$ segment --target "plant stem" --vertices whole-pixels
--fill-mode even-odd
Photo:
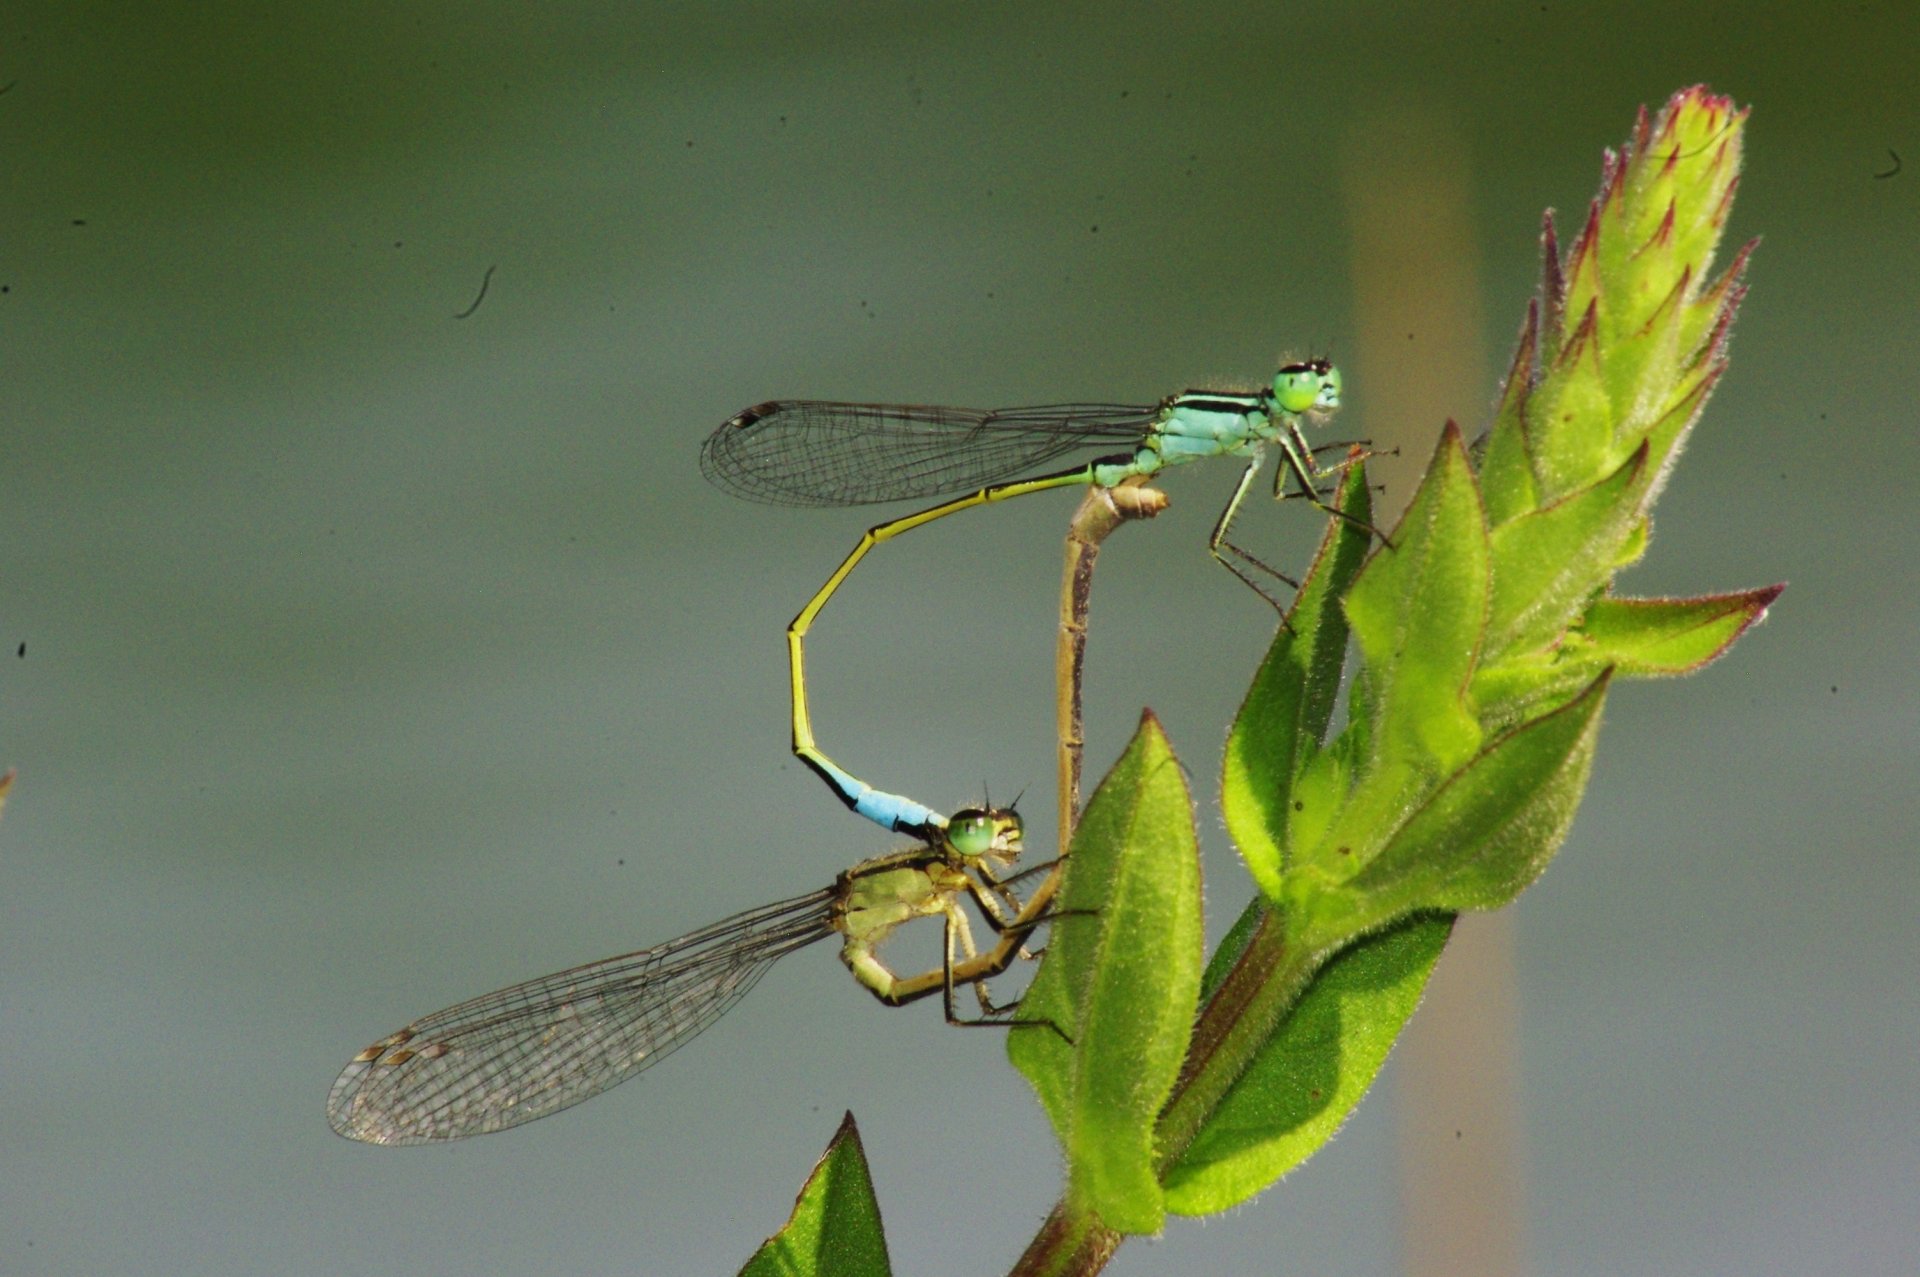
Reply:
[[[1162,1174],[1181,1157],[1218,1105],[1241,1077],[1293,1003],[1314,966],[1296,946],[1289,946],[1276,915],[1269,909],[1198,1019],[1185,1063],[1158,1125],[1156,1160]]]
[[[1056,658],[1057,789],[1059,812],[1059,844],[1064,855],[1077,822],[1084,741],[1082,710],[1083,675],[1093,574],[1103,540],[1127,520],[1155,517],[1168,504],[1164,492],[1143,486],[1140,479],[1130,479],[1115,488],[1090,487],[1072,517],[1067,535]]]
[[[1010,1277],[1088,1277],[1101,1271],[1117,1250],[1125,1236],[1104,1226],[1089,1212],[1077,1210],[1063,1198],[1054,1208],[1027,1249],[1010,1273]]]
[[[1071,518],[1066,543],[1056,655],[1056,695],[1058,826],[1062,862],[1029,898],[1029,908],[1045,909],[1058,886],[1078,817],[1083,748],[1082,689],[1093,573],[1103,541],[1126,521],[1156,516],[1168,504],[1165,494],[1131,479],[1116,488],[1091,487]],[[1013,1270],[1015,1277],[1037,1277],[1041,1274],[1077,1277],[1100,1272],[1125,1237],[1103,1226],[1089,1213],[1076,1211],[1062,1198]]]

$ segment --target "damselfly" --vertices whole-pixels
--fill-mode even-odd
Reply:
[[[1208,540],[1211,555],[1278,608],[1281,604],[1248,569],[1292,585],[1293,580],[1229,540],[1230,527],[1272,444],[1282,457],[1274,483],[1275,498],[1300,497],[1340,518],[1316,481],[1340,467],[1321,468],[1301,432],[1302,421],[1340,405],[1341,374],[1328,360],[1318,359],[1281,366],[1269,384],[1253,392],[1189,390],[1148,406],[1080,402],[992,410],[780,399],[754,406],[730,418],[707,438],[700,457],[704,474],[720,488],[746,499],[797,506],[832,507],[964,494],[870,529],[788,626],[793,750],[850,808],[889,829],[930,839],[947,818],[914,800],[875,789],[841,768],[820,749],[812,731],[805,678],[804,640],[824,606],[872,548],[905,532],[971,508],[1041,491],[1080,485],[1112,486],[1198,459],[1222,455],[1248,461]],[[1085,450],[1126,447],[1066,469],[1027,478],[1015,477]],[[1298,491],[1285,491],[1290,476]]]
[[[832,936],[841,936],[841,957],[859,983],[885,1004],[900,1005],[941,992],[950,1023],[1006,1025],[1005,1008],[993,1005],[983,982],[1012,964],[1026,935],[1046,919],[1043,900],[1023,909],[1002,873],[1023,848],[1021,818],[1011,809],[970,809],[955,813],[935,840],[855,865],[826,888],[746,912],[656,947],[588,964],[475,998],[416,1021],[359,1052],[339,1076],[328,1097],[328,1122],[343,1136],[382,1145],[443,1141],[500,1130],[558,1112],[636,1075],[700,1033],[734,1005],[778,958]],[[942,967],[911,977],[896,976],[878,957],[877,948],[901,923],[926,916],[943,916],[947,935]],[[970,899],[1001,939],[990,951],[978,952],[961,899]],[[964,1020],[953,1005],[955,987],[972,983],[983,1017]]]

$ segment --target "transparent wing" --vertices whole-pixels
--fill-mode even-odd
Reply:
[[[703,444],[701,466],[707,478],[725,491],[751,500],[797,506],[845,506],[957,494],[1004,482],[1087,447],[1137,444],[1157,420],[1160,405],[1063,404],[989,410],[923,406],[788,400],[758,404],[723,423]]]
[[[833,887],[741,914],[660,946],[585,965],[485,995],[423,1018],[360,1052],[335,1081],[328,1099],[328,1121],[339,1135],[379,1144],[405,1144],[454,1139],[508,1128],[564,1109],[633,1076],[696,1035],[727,1011],[779,957],[833,934]]]

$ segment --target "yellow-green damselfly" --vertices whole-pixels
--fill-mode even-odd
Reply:
[[[896,1006],[942,993],[950,1023],[1008,1024],[983,983],[1012,964],[1026,935],[1047,918],[1044,900],[1022,907],[1009,886],[1020,876],[1001,877],[1022,852],[1022,823],[1012,809],[979,808],[954,813],[938,839],[856,864],[823,889],[746,912],[655,947],[588,964],[493,992],[424,1017],[360,1051],[336,1079],[326,1104],[330,1125],[342,1136],[386,1146],[444,1141],[508,1128],[555,1113],[635,1076],[704,1030],[735,1004],[779,957],[838,934],[842,958],[858,982],[882,1002]],[[944,918],[947,956],[939,969],[907,977],[895,975],[880,959],[876,949],[896,928],[917,917]],[[977,951],[961,900],[971,900],[1001,940],[986,953]],[[972,983],[984,1013],[964,1020],[953,1006],[956,987]]]

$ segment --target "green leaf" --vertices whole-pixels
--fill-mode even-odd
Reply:
[[[889,1277],[890,1269],[877,1202],[853,1115],[848,1112],[827,1150],[804,1185],[787,1224],[766,1242],[740,1271],[742,1277]]]
[[[1561,322],[1560,342],[1556,348],[1555,363],[1566,361],[1569,348],[1579,340],[1582,331],[1597,337],[1601,320],[1600,308],[1596,305],[1603,288],[1599,265],[1604,206],[1614,192],[1618,174],[1614,157],[1610,154],[1604,158],[1601,190],[1589,207],[1587,219],[1569,252],[1563,270],[1565,289],[1557,311]]]
[[[1607,351],[1607,367],[1611,395],[1619,415],[1616,421],[1616,446],[1630,449],[1644,438],[1655,403],[1639,393],[1643,387],[1667,388],[1674,385],[1691,351],[1682,349],[1687,313],[1685,298],[1691,278],[1691,269],[1682,269],[1663,298],[1638,329],[1622,332]],[[1671,257],[1672,239],[1663,231],[1643,247],[1642,258]],[[1629,305],[1645,299],[1631,292],[1635,284],[1628,284],[1624,290]],[[1650,273],[1664,283],[1668,271],[1660,269]],[[1643,285],[1649,281],[1644,277],[1634,282]]]
[[[1340,686],[1348,639],[1346,617],[1335,604],[1356,576],[1373,538],[1363,527],[1371,520],[1371,504],[1363,464],[1353,464],[1344,476],[1336,506],[1352,518],[1331,518],[1314,561],[1286,621],[1278,631],[1229,732],[1223,764],[1222,809],[1226,825],[1257,884],[1269,895],[1275,894],[1290,848],[1290,829],[1300,796],[1295,793],[1294,777],[1325,736]]]
[[[1759,241],[1751,240],[1742,246],[1726,269],[1709,287],[1691,300],[1682,312],[1682,326],[1679,344],[1692,362],[1700,364],[1725,364],[1724,340],[1745,293],[1744,274]],[[1703,260],[1700,271],[1705,272],[1707,263]]]
[[[1427,979],[1452,929],[1453,914],[1430,914],[1411,919],[1352,944],[1324,965],[1166,1176],[1167,1207],[1176,1214],[1197,1215],[1227,1209],[1264,1190],[1330,1140],[1372,1084],[1405,1023],[1417,1006]]]
[[[1444,772],[1472,755],[1479,742],[1464,694],[1482,639],[1489,593],[1488,541],[1475,484],[1457,427],[1449,423],[1420,487],[1393,535],[1393,548],[1372,556],[1345,599],[1345,610],[1372,676],[1374,719],[1372,730],[1376,755],[1405,754],[1420,757]]]
[[[1163,1196],[1153,1168],[1153,1126],[1183,1061],[1197,1004],[1203,952],[1198,846],[1184,777],[1157,722],[1148,712],[1125,753],[1091,798],[1075,835],[1044,962],[1017,1013],[1022,1024],[1010,1034],[1009,1056],[1034,1087],[1067,1154],[1070,1199],[1122,1233],[1156,1233],[1164,1222]]]
[[[1597,477],[1615,467],[1621,458],[1616,452],[1614,410],[1604,369],[1598,298],[1588,301],[1585,316],[1530,401],[1530,441],[1541,486],[1540,499],[1549,501],[1590,484]]]
[[[1644,442],[1613,474],[1591,486],[1510,521],[1491,533],[1492,589],[1484,659],[1490,662],[1510,651],[1525,653],[1543,649],[1557,641],[1585,604],[1609,579],[1617,556],[1639,522],[1652,475]]]
[[[1203,973],[1199,998],[1203,1002],[1212,997],[1259,927],[1269,908],[1264,896],[1256,895],[1243,909],[1208,960]]]
[[[1477,670],[1472,691],[1481,712],[1482,725],[1490,736],[1498,735],[1560,708],[1578,696],[1607,666],[1604,662],[1576,659],[1571,653],[1577,645],[1573,638],[1554,650],[1511,657]]]
[[[1572,702],[1503,735],[1448,781],[1398,828],[1381,852],[1345,885],[1347,891],[1368,899],[1367,912],[1395,916],[1421,909],[1491,909],[1507,903],[1538,876],[1566,834],[1587,779],[1610,671],[1602,673]]]
[[[1784,587],[1777,585],[1744,592],[1687,599],[1648,599],[1602,598],[1594,602],[1569,648],[1569,654],[1594,662],[1614,665],[1622,676],[1646,678],[1687,674],[1718,658],[1749,627],[1759,621]]]
[[[1710,260],[1724,226],[1741,164],[1744,126],[1749,108],[1734,109],[1731,100],[1696,86],[1673,94],[1651,126],[1637,129],[1633,149],[1634,162],[1628,177],[1630,200],[1642,209],[1638,225],[1644,229],[1671,208],[1677,259],[1688,261]]]
[[[1626,149],[1606,156],[1599,193],[1589,206],[1580,234],[1561,261],[1550,216],[1546,224],[1537,356],[1530,323],[1496,418],[1482,479],[1490,523],[1497,527],[1540,502],[1589,487],[1647,441],[1655,489],[1725,363],[1725,337],[1744,289],[1740,282],[1750,245],[1709,285],[1709,271],[1738,180],[1746,111],[1698,86],[1674,95],[1651,122],[1643,111]],[[1517,376],[1537,362],[1544,370],[1528,379]]]
[[[1644,555],[1650,542],[1651,528],[1650,519],[1643,517],[1622,544],[1615,561],[1616,571],[1639,561]]]
[[[1345,610],[1366,665],[1364,705],[1370,715],[1363,729],[1369,748],[1344,809],[1309,855],[1320,870],[1342,878],[1371,854],[1401,811],[1436,781],[1464,764],[1477,751],[1482,733],[1466,694],[1482,641],[1489,595],[1489,545],[1479,498],[1458,429],[1449,422],[1420,487],[1394,533],[1392,547],[1373,554],[1345,598]],[[1332,768],[1346,757],[1339,749],[1328,749],[1314,761]],[[1307,778],[1344,783],[1344,776]]]
[[[1648,428],[1646,439],[1657,462],[1656,472],[1663,475],[1677,457],[1682,443],[1701,413],[1708,398],[1725,368],[1725,363],[1715,361],[1704,364],[1686,374],[1677,385],[1670,405],[1665,413]]]
[[[1527,436],[1527,416],[1536,370],[1539,302],[1530,303],[1480,463],[1480,479],[1489,525],[1495,527],[1536,507],[1538,496]]]

